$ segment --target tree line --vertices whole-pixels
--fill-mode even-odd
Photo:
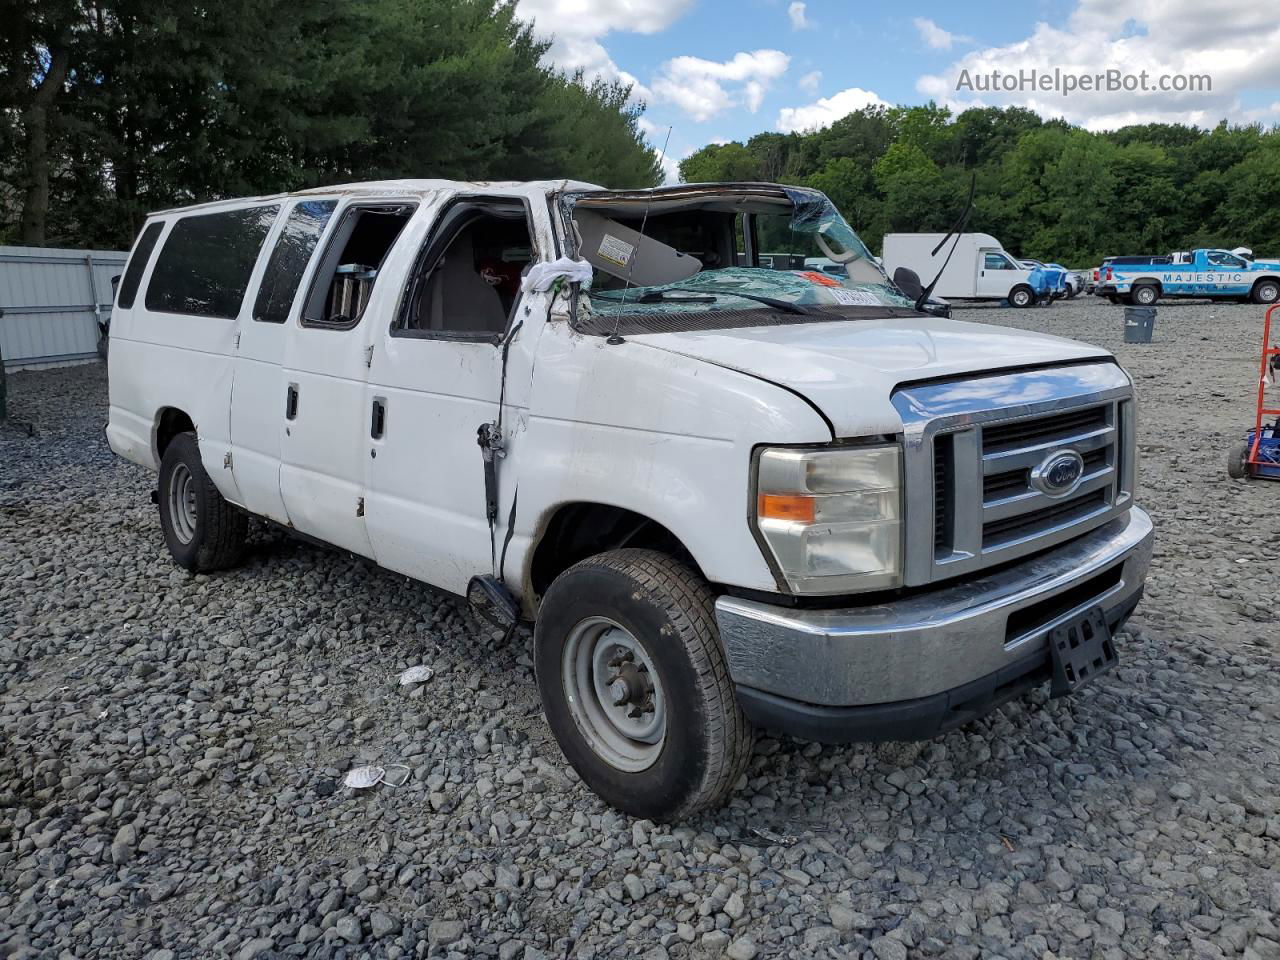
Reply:
[[[613,186],[648,186],[662,179],[656,157],[637,128],[640,111],[622,85],[562,75],[541,62],[547,48],[502,0],[222,0],[208,5],[176,0],[0,0],[0,242],[125,249],[148,211],[222,197],[271,193],[322,184],[383,178],[526,179],[570,177]]]
[[[706,146],[680,163],[681,179],[690,182],[736,179],[779,181],[815,187],[827,193],[868,245],[878,252],[885,232],[945,232],[963,211],[971,179],[976,175],[975,209],[968,230],[993,234],[1014,254],[1080,267],[1095,264],[1104,256],[1166,252],[1199,247],[1252,247],[1258,255],[1280,256],[1280,132],[1257,125],[1230,126],[1225,121],[1210,131],[1179,124],[1146,124],[1098,134],[1018,108],[973,108],[957,114],[932,103],[914,107],[867,107],[850,114],[822,130],[805,134],[760,133],[747,141]]]

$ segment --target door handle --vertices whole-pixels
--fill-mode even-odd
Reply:
[[[372,403],[371,422],[371,427],[370,434],[373,439],[381,439],[385,433],[386,415],[386,405],[384,400],[380,398],[375,398]]]
[[[298,388],[297,384],[288,384],[286,402],[286,419],[291,420],[295,419],[297,415],[299,394]]]

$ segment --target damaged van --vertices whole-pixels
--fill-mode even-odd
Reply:
[[[670,821],[725,802],[747,771],[756,726],[824,742],[928,738],[973,720],[1038,685],[1067,695],[1117,662],[1116,633],[1140,599],[1151,553],[1152,523],[1135,502],[1135,408],[1131,380],[1104,349],[1046,335],[942,319],[924,312],[916,283],[896,287],[827,198],[816,191],[753,182],[614,191],[574,182],[484,183],[411,180],[352,185],[162,211],[147,218],[120,284],[111,332],[109,443],[115,452],[158,473],[159,528],[176,563],[191,571],[215,571],[238,562],[252,515],[469,599],[494,624],[533,623],[535,673],[547,720],[570,763],[606,802],[637,816]],[[766,269],[761,250],[795,256],[799,269]],[[803,269],[820,257],[841,271]]]

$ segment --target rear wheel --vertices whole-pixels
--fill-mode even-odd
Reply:
[[[233,566],[241,559],[247,535],[248,519],[245,513],[224,499],[204,469],[195,435],[186,431],[174,437],[166,449],[161,462],[158,499],[161,526],[168,549],[177,564],[193,572],[208,572]]]
[[[1272,304],[1280,300],[1280,282],[1270,279],[1263,279],[1256,284],[1252,292],[1253,302],[1259,304]]]
[[[1236,479],[1248,477],[1248,458],[1251,446],[1245,441],[1241,441],[1231,447],[1227,459],[1227,468],[1229,476]]]
[[[1110,303],[1114,305],[1118,305],[1121,303],[1121,299],[1118,295],[1114,294],[1109,294],[1105,297]]]
[[[535,628],[535,669],[546,717],[565,755],[587,785],[609,804],[631,815],[669,822],[721,804],[747,767],[752,741],[751,729],[738,704],[715,623],[713,594],[704,580],[685,564],[656,551],[624,549],[589,557],[559,576],[545,594]]]
[[[1008,297],[1010,305],[1016,308],[1025,308],[1031,306],[1035,301],[1035,295],[1033,290],[1028,286],[1016,286],[1010,293]]]
[[[1132,294],[1133,303],[1140,306],[1152,306],[1158,302],[1160,295],[1159,290],[1156,286],[1149,284],[1144,284],[1134,288]]]

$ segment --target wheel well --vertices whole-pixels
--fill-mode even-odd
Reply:
[[[183,411],[177,408],[169,407],[161,410],[157,422],[155,438],[157,458],[162,458],[170,442],[179,434],[185,432],[195,432],[195,427],[190,417]]]
[[[1156,287],[1157,291],[1162,292],[1162,285],[1160,281],[1154,278],[1140,278],[1133,281],[1131,285],[1131,290],[1141,286],[1151,286]]]
[[[1265,282],[1271,282],[1280,285],[1280,277],[1272,276],[1271,275],[1259,277],[1255,282],[1252,289],[1256,290],[1258,286]]]
[[[534,551],[530,568],[530,587],[539,599],[560,573],[587,557],[609,550],[624,547],[639,547],[657,550],[687,562],[697,570],[697,565],[689,552],[674,534],[661,524],[643,515],[623,508],[597,503],[573,503],[559,507],[546,525]]]

